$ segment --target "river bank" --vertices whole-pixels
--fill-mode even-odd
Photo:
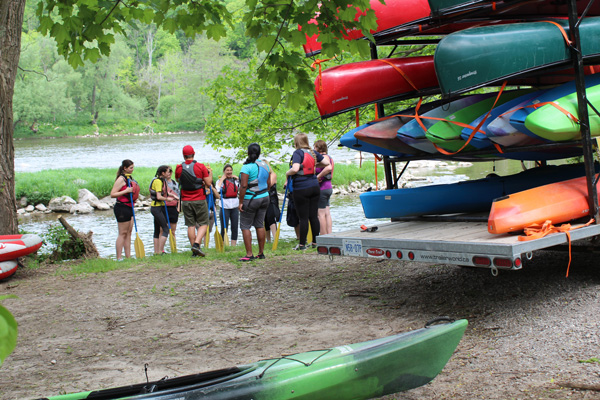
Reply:
[[[148,365],[148,378],[152,380],[223,368],[272,357],[373,339],[421,327],[427,320],[441,315],[469,319],[469,328],[447,366],[431,384],[384,399],[418,400],[423,399],[558,399],[585,400],[600,398],[597,391],[581,389],[600,385],[598,322],[596,317],[600,280],[593,254],[575,254],[569,278],[565,278],[567,254],[543,251],[518,271],[503,272],[495,278],[486,270],[363,258],[318,256],[312,250],[302,254],[269,254],[267,259],[243,264],[214,256],[198,259],[170,257],[127,263],[112,263],[117,269],[94,273],[86,272],[75,263],[43,265],[35,269],[20,269],[12,279],[0,283],[0,292],[19,296],[2,302],[20,322],[17,349],[5,360],[0,395],[3,400],[28,399],[68,392],[145,382],[144,365]]]

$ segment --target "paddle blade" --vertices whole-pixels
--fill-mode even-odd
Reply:
[[[215,225],[215,230],[214,237],[216,250],[219,252],[224,252],[224,248],[223,239],[218,229],[217,230]]]
[[[210,238],[210,230],[208,226],[205,235],[205,248],[208,249]]]
[[[176,243],[175,238],[173,234],[172,230],[170,230],[169,239],[170,246],[172,254],[173,253],[177,253]]]
[[[136,233],[136,238],[134,241],[134,247],[136,255],[136,258],[145,258],[145,251],[144,246],[137,232]]]
[[[230,245],[228,236],[227,231],[225,228],[224,233],[224,244],[225,246],[229,246]]]
[[[310,222],[309,224],[307,236],[307,239],[306,244],[309,245],[313,242],[313,237]]]
[[[280,220],[274,239],[272,249],[274,252],[277,248],[280,234],[281,225],[281,221]]]

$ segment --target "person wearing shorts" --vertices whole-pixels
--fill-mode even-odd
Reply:
[[[188,238],[192,247],[192,256],[205,256],[200,247],[201,241],[207,231],[209,220],[209,216],[205,192],[205,187],[212,185],[212,172],[211,168],[195,161],[194,158],[195,153],[192,146],[186,145],[183,149],[184,163],[180,164],[176,167],[176,178],[180,184],[182,210],[184,215],[184,219],[188,232]]]
[[[333,160],[328,154],[327,142],[318,139],[314,144],[314,150],[329,159],[330,165],[323,168],[317,167],[315,170],[320,188],[320,195],[318,203],[318,217],[320,225],[320,234],[328,234],[332,233],[332,220],[330,210],[330,199],[333,191],[332,186],[332,180],[334,164]]]
[[[260,160],[260,147],[257,143],[253,143],[248,146],[248,156],[242,167],[240,174],[240,186],[238,194],[240,201],[240,227],[246,252],[245,256],[239,259],[239,261],[251,261],[257,258],[264,259],[265,231],[264,224],[266,212],[270,202],[268,190],[274,181],[272,170],[266,161]],[[257,257],[253,256],[251,227],[255,227],[259,249]]]
[[[138,183],[133,179],[131,175],[134,169],[134,162],[126,158],[122,163],[118,170],[116,178],[110,193],[111,198],[115,198],[116,202],[114,208],[114,212],[118,225],[118,234],[115,245],[116,249],[116,260],[122,260],[122,253],[124,252],[126,258],[130,258],[131,238],[134,222],[133,216],[134,214],[133,208],[140,191]]]

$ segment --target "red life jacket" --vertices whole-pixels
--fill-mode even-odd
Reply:
[[[125,175],[121,175],[124,179],[126,183],[119,191],[124,191],[130,184],[133,189],[133,191],[130,198],[130,193],[118,197],[116,200],[121,203],[131,206],[131,198],[132,197],[134,203],[139,198],[140,188],[137,182],[132,178],[129,179],[129,185],[127,184],[128,179]]]
[[[238,197],[238,191],[239,187],[236,183],[234,178],[226,178],[223,182],[223,194],[224,198],[234,198]]]
[[[303,153],[303,157],[302,161],[300,165],[300,170],[295,174],[300,176],[307,175],[314,175],[315,173],[316,160],[313,156],[314,153],[306,149],[301,149]]]

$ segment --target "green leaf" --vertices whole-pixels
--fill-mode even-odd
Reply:
[[[18,325],[11,313],[4,307],[0,304],[0,366],[2,365],[4,360],[10,355],[16,346],[17,341]],[[0,300],[8,298],[17,298],[13,295],[7,295],[3,296],[0,296]]]
[[[81,54],[75,53],[71,53],[68,57],[68,62],[74,69],[80,66],[82,67],[85,65],[84,64],[80,55]]]
[[[266,92],[266,100],[269,105],[273,108],[276,108],[279,104],[281,100],[281,94],[279,90],[273,89],[268,89]]]
[[[84,58],[87,60],[90,60],[91,62],[96,63],[101,56],[100,57],[100,52],[98,48],[88,48],[85,50],[85,54]]]

